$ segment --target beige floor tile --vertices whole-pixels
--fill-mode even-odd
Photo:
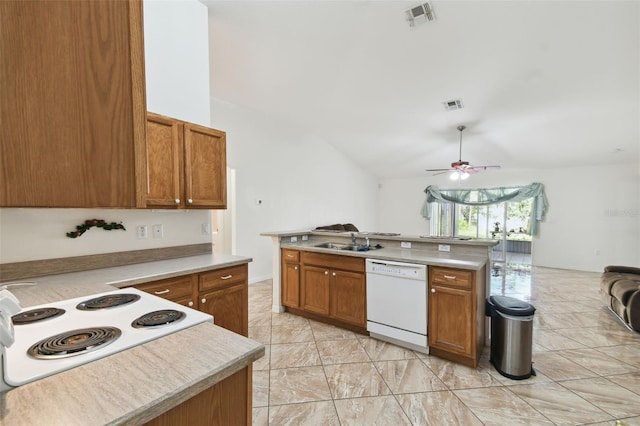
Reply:
[[[271,370],[269,386],[270,386],[269,405],[276,405],[325,400],[330,400],[331,396],[323,368],[319,366],[294,368]]]
[[[372,338],[362,338],[360,341],[371,360],[376,361],[398,360],[407,359],[416,359],[417,355],[414,351],[400,347],[396,345]]]
[[[588,347],[593,347],[614,346],[630,344],[640,344],[640,333],[634,333],[620,325],[620,327],[610,328],[604,326],[566,330],[558,330],[559,333],[583,344]]]
[[[265,352],[264,356],[260,358],[256,361],[253,364],[253,369],[254,371],[265,370],[269,370],[270,368],[270,345],[265,345]]]
[[[286,313],[272,313],[272,326],[299,326],[301,327],[305,326],[309,326],[309,320],[305,318],[285,312]]]
[[[355,338],[355,334],[351,331],[330,325],[311,320],[309,321],[313,333],[315,341],[332,340],[347,339],[351,339]]]
[[[394,394],[412,393],[442,390],[446,389],[444,383],[419,359],[412,359],[410,360],[404,360],[375,362],[374,364],[389,387]]]
[[[320,357],[315,342],[307,342],[305,343],[296,343],[271,345],[271,368],[276,369],[313,366],[321,364]]]
[[[525,384],[544,383],[552,382],[553,380],[540,372],[534,369],[535,374],[526,379],[517,380],[508,378],[499,373],[492,365],[489,373],[499,381],[502,385],[507,386],[512,386]]]
[[[434,357],[429,357],[422,360],[438,377],[449,389],[460,389],[486,387],[498,386],[502,386],[501,382],[491,374],[489,368],[477,367],[479,368],[473,368]]]
[[[256,312],[258,313],[249,314],[248,321],[249,327],[262,327],[271,326],[271,312]]]
[[[585,379],[572,381],[560,382],[561,385],[569,389],[594,405],[616,418],[635,416],[640,415],[640,396],[604,378],[597,378],[593,379]]]
[[[539,330],[534,329],[533,338],[533,342],[549,350],[578,349],[587,347],[586,346],[571,339],[552,330],[543,329]]]
[[[412,424],[417,425],[430,425],[434,426],[449,425],[480,426],[483,424],[451,391],[441,391],[398,395],[397,398]]]
[[[271,343],[271,326],[258,326],[260,327],[253,326],[248,327],[248,337],[254,340],[266,345]]]
[[[562,356],[556,352],[547,352],[545,353],[539,353],[533,358],[534,368],[536,370],[555,381],[586,378],[598,376],[597,374]]]
[[[598,351],[604,353],[609,356],[621,361],[637,369],[640,369],[640,344],[635,344],[633,345],[624,345],[602,348],[597,348]]]
[[[302,326],[289,324],[291,325],[276,325],[272,326],[271,337],[271,344],[304,342],[313,342],[314,338],[311,329],[309,325]]]
[[[640,371],[620,375],[610,376],[607,377],[609,380],[639,395],[640,395]]]
[[[361,362],[369,362],[370,359],[363,347],[357,339],[342,339],[344,340],[326,341],[319,341],[316,343],[319,351],[323,365]]]
[[[637,368],[633,367],[594,349],[582,349],[578,350],[565,350],[558,352],[562,356],[602,376],[618,374],[637,370]]]
[[[269,407],[261,407],[257,408],[252,408],[252,426],[269,426]]]
[[[253,382],[252,389],[253,407],[265,407],[269,405],[270,374],[270,370],[261,370],[257,371],[255,369],[252,376]]]
[[[312,402],[273,406],[270,408],[269,419],[269,424],[274,425],[288,425],[295,426],[306,425],[339,426],[340,424],[335,407],[332,401],[321,401],[317,402]]]
[[[356,398],[366,396],[371,396],[386,395],[391,393],[388,387],[375,367],[370,361],[366,363],[357,363],[328,365],[324,367],[329,387],[333,398],[335,399]]]
[[[602,410],[557,383],[545,383],[532,385],[512,386],[509,389],[522,398],[546,417],[557,424],[569,424],[590,423],[611,420],[611,416]]]
[[[520,398],[509,390],[514,388],[498,387],[491,387],[493,388],[456,390],[452,392],[485,424],[505,424],[505,419],[508,419],[508,425],[552,424],[549,420]]]
[[[394,425],[392,426],[411,425],[409,420],[396,400],[393,396],[380,396],[376,397],[370,397],[340,400],[336,400],[335,404],[342,426],[360,426],[364,425],[373,426],[375,425],[384,426]]]

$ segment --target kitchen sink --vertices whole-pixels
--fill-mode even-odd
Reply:
[[[324,248],[337,250],[350,251],[366,251],[375,249],[382,248],[381,246],[373,246],[367,247],[363,245],[344,243],[325,242],[320,244],[313,246],[319,248]]]

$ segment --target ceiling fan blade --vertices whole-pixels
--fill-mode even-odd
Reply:
[[[432,176],[440,175],[443,174],[453,172],[455,172],[455,170],[451,169],[441,169],[444,171],[439,171],[438,173],[434,173]]]
[[[472,165],[474,166],[468,166],[466,170],[480,171],[484,170],[493,169],[499,169],[502,167],[498,165],[487,166],[483,165],[482,166],[478,166]]]
[[[424,171],[433,172],[439,172],[450,171],[453,169],[447,168],[443,168],[439,169],[427,169]]]

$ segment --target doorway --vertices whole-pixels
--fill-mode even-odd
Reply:
[[[236,198],[235,194],[236,184],[236,170],[227,167],[227,208],[223,210],[212,210],[211,216],[211,222],[213,253],[235,254],[236,246],[235,233],[235,224]]]

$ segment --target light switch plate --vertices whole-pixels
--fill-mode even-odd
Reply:
[[[410,249],[412,246],[411,242],[401,242],[401,248],[406,248]]]
[[[438,250],[441,251],[446,252],[450,252],[450,245],[444,244],[439,244],[438,246]]]
[[[292,236],[291,238],[291,242],[297,242],[297,236]]]

